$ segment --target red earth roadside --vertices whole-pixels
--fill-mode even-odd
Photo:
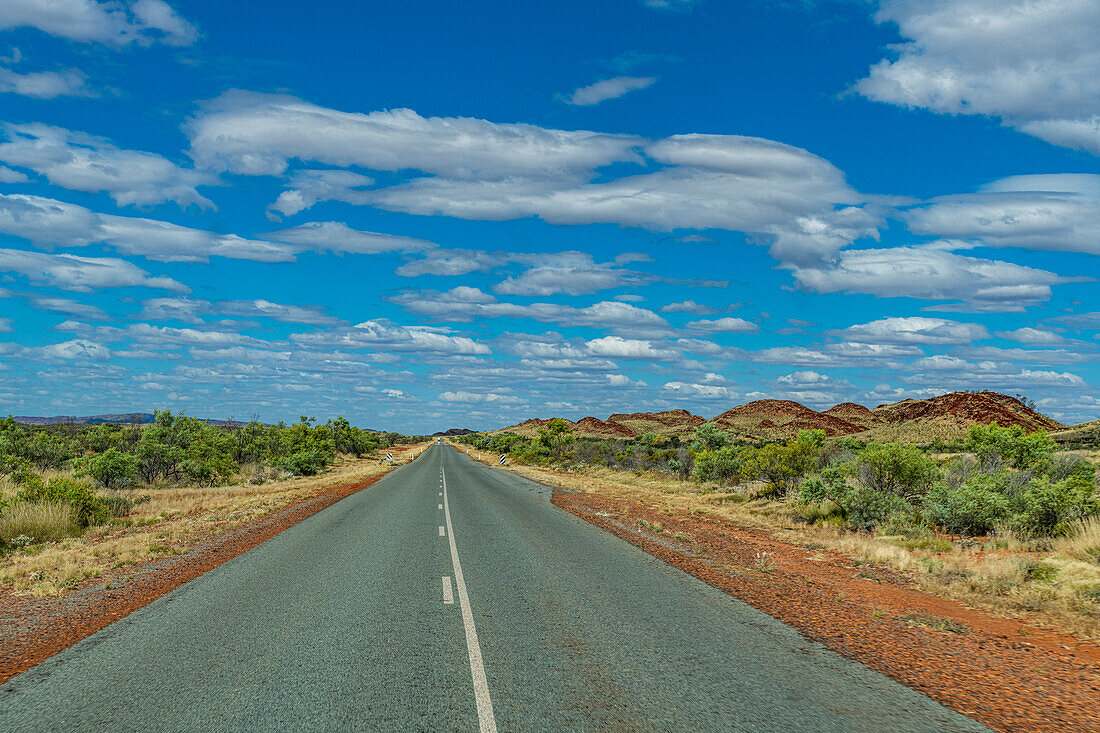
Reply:
[[[7,589],[0,590],[0,683],[4,682],[210,570],[244,553],[321,510],[373,484],[387,472],[363,480],[326,488],[313,495],[282,507],[180,555],[117,569],[98,578],[87,580],[62,598],[42,598],[18,595]]]
[[[838,553],[800,548],[715,517],[666,513],[637,502],[554,488],[553,503],[799,630],[805,636],[866,665],[998,731],[1100,732],[1100,645],[1069,635],[994,616],[918,590],[902,575],[867,566],[855,567],[851,558]]]

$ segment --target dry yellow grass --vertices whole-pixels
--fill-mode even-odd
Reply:
[[[1021,618],[1100,640],[1100,517],[1090,521],[1073,537],[1041,545],[1005,538],[986,544],[951,542],[946,538],[926,538],[919,540],[856,533],[833,526],[810,525],[798,519],[787,503],[752,499],[753,486],[720,489],[653,473],[638,474],[603,468],[569,471],[533,466],[510,466],[506,469],[545,484],[640,502],[667,513],[704,513],[769,533],[773,538],[796,545],[845,553],[858,563],[876,564],[909,575],[920,589],[1004,617]],[[494,466],[500,455],[482,451],[481,461]]]
[[[365,479],[382,473],[389,468],[376,458],[356,459],[341,457],[332,469],[320,476],[304,477],[253,485],[243,482],[211,488],[181,487],[135,490],[117,493],[131,497],[148,493],[152,500],[136,507],[123,523],[89,528],[80,536],[18,550],[0,560],[0,583],[18,592],[27,592],[37,595],[58,595],[85,578],[99,577],[106,570],[180,553],[294,501],[312,496],[324,489]],[[388,449],[397,464],[407,463],[422,444]],[[15,488],[7,482],[0,485],[0,493],[10,497]]]

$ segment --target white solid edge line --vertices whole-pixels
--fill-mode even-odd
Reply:
[[[446,485],[445,472],[441,469],[443,476],[443,492],[445,517],[452,561],[468,649],[469,660],[481,733],[496,733],[496,725],[488,686],[468,594],[461,567],[451,519]]]
[[[442,576],[443,592],[443,604],[453,604],[454,600],[451,579],[449,576]]]

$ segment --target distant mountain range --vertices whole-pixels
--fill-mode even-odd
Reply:
[[[47,417],[31,416],[12,416],[15,421],[26,424],[148,424],[154,422],[155,416],[151,413],[121,413],[86,416],[51,416]],[[247,424],[243,421],[211,419],[203,419],[203,421],[213,425],[232,426],[239,426]]]
[[[470,434],[476,432],[475,430],[460,428],[452,428],[444,431],[437,432],[432,434],[432,437],[443,436],[443,437],[452,436],[458,436]]]
[[[1019,425],[1027,430],[1059,431],[1066,426],[1037,412],[1014,397],[994,392],[956,392],[922,400],[907,400],[878,406],[872,409],[853,403],[843,403],[822,411],[816,411],[797,402],[785,400],[759,400],[729,409],[710,419],[737,441],[779,440],[795,436],[801,429],[823,429],[828,436],[858,435],[861,439],[914,441],[951,440],[964,436],[971,425],[995,422],[1003,426]],[[691,437],[697,427],[709,420],[681,409],[656,412],[616,413],[603,420],[588,416],[576,422],[566,420],[576,435],[607,438],[634,438],[646,433],[658,433],[671,436]],[[548,423],[547,419],[534,418],[494,432],[512,432],[522,435],[533,435]]]

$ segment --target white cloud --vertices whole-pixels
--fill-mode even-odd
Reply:
[[[163,157],[152,153],[119,148],[102,138],[39,123],[21,124],[4,124],[3,129],[8,141],[0,145],[0,161],[37,172],[42,175],[52,184],[73,190],[92,192],[106,192],[120,205],[150,205],[172,200],[182,207],[193,204],[214,209],[213,203],[198,193],[195,186],[216,183],[216,179],[208,173],[180,167]]]
[[[718,309],[705,305],[698,304],[693,300],[687,300],[685,301],[675,302],[664,305],[660,310],[663,312],[681,312],[699,316],[712,315],[718,313]]]
[[[650,361],[669,361],[678,358],[679,353],[671,349],[655,347],[651,342],[633,339],[625,339],[618,336],[609,336],[587,341],[585,345],[590,354],[616,359]]]
[[[534,216],[562,224],[614,223],[658,230],[720,228],[752,233],[754,240],[770,245],[777,258],[799,263],[821,260],[860,237],[877,237],[880,215],[862,206],[866,199],[847,185],[839,169],[805,150],[768,140],[732,135],[679,135],[655,141],[633,136],[558,130],[520,124],[499,124],[472,118],[424,118],[409,110],[349,113],[319,107],[294,98],[237,91],[207,103],[188,125],[192,156],[200,168],[252,175],[283,175],[292,159],[384,171],[419,171],[427,175],[388,186],[356,191],[356,199],[382,208],[411,213],[483,220],[502,220]],[[594,183],[597,169],[617,163],[643,165],[643,153],[666,167],[637,167],[607,181]]]
[[[916,317],[889,317],[829,333],[854,341],[871,344],[932,345],[970,344],[974,340],[990,338],[989,334],[985,327],[979,324],[957,322],[938,318]]]
[[[268,235],[271,239],[296,245],[299,251],[309,250],[321,253],[375,254],[398,251],[405,252],[417,252],[431,249],[437,246],[432,242],[414,238],[352,229],[342,222],[330,222],[310,222],[295,227],[274,232]]]
[[[705,333],[751,333],[760,330],[758,325],[744,319],[733,317],[726,317],[717,319],[693,321],[685,324],[685,328]]]
[[[9,333],[15,331],[12,325],[13,321],[12,318],[0,317],[0,333]]]
[[[28,301],[32,307],[38,310],[60,313],[90,320],[108,320],[108,315],[102,309],[96,306],[71,299],[52,296],[38,295],[32,295],[28,297]]]
[[[949,114],[977,114],[999,118],[1025,132],[1056,144],[1100,154],[1100,44],[1100,6],[1092,0],[884,0],[875,18],[879,23],[896,23],[906,42],[894,47],[897,58],[872,65],[868,76],[855,84],[855,91],[873,100]]]
[[[1053,332],[1038,328],[1030,327],[1024,327],[1011,331],[996,332],[995,336],[1025,344],[1036,345],[1061,345],[1067,343],[1067,339]]]
[[[597,82],[587,86],[576,89],[568,99],[569,104],[580,106],[588,106],[598,104],[604,101],[621,97],[632,91],[644,89],[652,85],[656,81],[656,77],[642,77],[620,76]]]
[[[27,277],[31,282],[77,292],[89,292],[101,288],[134,287],[146,287],[177,292],[188,292],[188,288],[176,281],[165,277],[154,277],[131,263],[120,259],[81,257],[65,254],[51,254],[8,249],[0,249],[0,272],[15,272]]]
[[[99,2],[95,0],[5,0],[0,6],[0,30],[22,27],[33,27],[52,35],[80,42],[92,42],[119,47],[134,44],[145,46],[158,43],[174,46],[188,46],[197,39],[197,30],[162,0],[137,0],[133,2]]]
[[[563,293],[571,295],[589,294],[600,290],[635,286],[639,284],[639,280],[631,271],[590,262],[573,266],[542,266],[529,269],[516,277],[509,277],[492,288],[495,292],[508,295],[535,296],[547,296]]]
[[[369,199],[366,193],[360,189],[374,184],[374,179],[350,171],[336,170],[299,170],[293,174],[289,182],[289,188],[280,194],[277,200],[268,207],[269,211],[289,216],[311,207],[320,201],[336,200],[356,205],[369,204]]]
[[[377,348],[402,352],[448,355],[488,355],[492,353],[488,347],[465,336],[453,335],[445,329],[396,325],[381,319],[362,322],[350,328],[340,329],[335,328],[309,333],[291,335],[292,341],[308,346],[325,346],[341,349],[356,349]]]
[[[69,69],[62,71],[46,71],[22,73],[6,68],[0,68],[0,93],[13,93],[37,99],[51,99],[63,96],[75,96],[86,97],[95,95],[87,86],[87,76],[77,69]]]
[[[679,381],[671,381],[662,385],[662,389],[672,392],[679,396],[686,396],[710,399],[722,399],[727,400],[736,398],[738,394],[724,386],[710,384],[690,383]]]
[[[444,402],[465,403],[465,404],[476,403],[515,404],[522,404],[522,400],[514,396],[494,393],[490,392],[450,391],[446,391],[439,394],[439,399]]]
[[[1018,312],[1051,298],[1051,285],[1068,280],[1053,273],[998,260],[975,258],[946,251],[943,247],[962,247],[962,243],[943,243],[931,246],[849,250],[841,251],[834,262],[824,265],[792,268],[792,273],[800,288],[820,293],[850,292],[871,294],[881,297],[909,297],[927,300],[958,300],[962,303],[941,305],[937,309],[980,311]]]
[[[996,181],[976,193],[940,197],[910,211],[904,216],[913,233],[974,240],[993,246],[1078,252],[1100,254],[1100,175],[1082,174],[1016,176]]]
[[[498,124],[474,118],[425,118],[406,108],[365,114],[342,112],[309,104],[293,97],[233,91],[207,103],[188,126],[192,144],[192,155],[199,166],[249,175],[282,175],[292,157],[340,166],[359,166],[373,170],[396,171],[412,169],[459,179],[477,176],[547,175],[556,176],[594,168],[615,162],[639,160],[633,149],[639,138],[582,131],[553,130],[525,124]]]
[[[344,324],[343,320],[325,314],[324,308],[317,306],[284,305],[261,299],[251,300],[224,301],[214,304],[214,310],[225,315],[250,318],[270,318],[276,321],[321,326],[330,326]]]
[[[810,370],[804,371],[796,371],[786,375],[777,378],[777,382],[787,385],[794,386],[821,385],[831,380],[828,376],[818,372]]]
[[[523,305],[498,301],[497,297],[472,287],[460,286],[445,292],[427,290],[407,291],[398,295],[383,298],[411,313],[454,322],[467,321],[484,318],[527,318],[542,322],[552,322],[561,327],[583,327],[611,330],[628,335],[653,337],[670,334],[672,329],[666,320],[654,312],[626,303],[615,301],[602,301],[593,305],[580,308],[554,303],[535,303]]]
[[[110,349],[90,341],[79,339],[43,347],[42,353],[50,357],[69,360],[90,361],[101,361],[109,359],[111,355]]]
[[[438,249],[428,252],[424,258],[410,261],[398,267],[394,273],[404,277],[415,277],[427,274],[446,276],[458,276],[477,271],[487,271],[505,264],[506,260],[502,258],[502,254],[480,250],[462,249]]]

